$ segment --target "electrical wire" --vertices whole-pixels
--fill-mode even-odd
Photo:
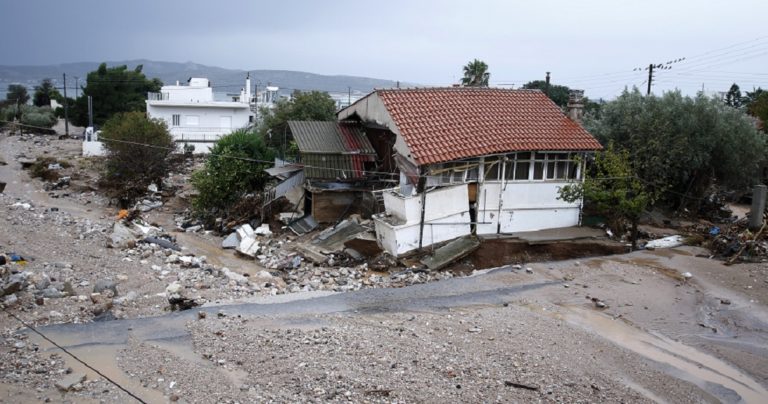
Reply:
[[[5,308],[4,306],[3,309],[10,317],[14,319],[65,353],[112,384],[140,403],[146,404],[148,403],[109,377],[80,358],[76,355],[57,343],[30,324],[26,322]]]

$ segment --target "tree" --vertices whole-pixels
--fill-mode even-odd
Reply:
[[[489,83],[490,74],[488,71],[488,66],[485,62],[475,59],[463,67],[463,71],[464,75],[462,79],[462,84],[471,87],[488,87]]]
[[[17,104],[22,105],[27,103],[30,98],[26,87],[20,84],[10,84],[7,88],[6,100],[8,101],[8,104]]]
[[[607,148],[595,155],[594,163],[591,167],[590,175],[586,176],[583,182],[574,182],[560,188],[558,198],[570,203],[576,202],[584,199],[585,203],[592,204],[596,210],[607,217],[609,226],[620,235],[625,232],[628,223],[631,229],[632,248],[636,249],[637,233],[637,228],[641,214],[654,202],[655,196],[636,175],[630,163],[629,152],[625,150],[617,151],[612,143]]]
[[[328,93],[319,91],[303,92],[295,91],[291,100],[279,100],[274,110],[262,109],[263,118],[259,133],[269,146],[278,150],[284,150],[289,147],[293,139],[286,124],[290,120],[304,120],[333,121],[336,117],[336,104]]]
[[[762,90],[759,88],[750,94],[748,91],[750,103],[746,103],[748,113],[752,116],[759,119],[759,126],[764,132],[768,132],[768,92]]]
[[[725,101],[726,105],[736,108],[740,108],[742,105],[742,95],[739,86],[734,82],[727,93],[726,92]]]
[[[51,79],[47,78],[42,81],[40,85],[35,87],[35,91],[33,97],[33,104],[39,107],[50,106],[51,100],[61,100],[62,96],[54,86]]]
[[[139,64],[134,70],[129,70],[126,65],[112,67],[108,68],[106,63],[102,63],[96,71],[88,73],[82,94],[71,107],[70,116],[73,123],[80,126],[88,126],[88,96],[92,96],[93,120],[95,125],[102,125],[111,117],[119,112],[140,111],[146,111],[146,97],[148,92],[158,92],[163,84],[157,79],[147,79],[142,72],[143,66]]]
[[[604,105],[599,118],[585,116],[584,126],[605,145],[614,142],[618,151],[627,150],[630,163],[641,180],[650,187],[650,191],[670,190],[659,198],[670,205],[677,203],[679,207],[704,196],[710,186],[714,183],[734,189],[742,189],[752,185],[758,180],[761,167],[765,164],[766,141],[765,136],[757,131],[754,124],[742,111],[725,106],[720,99],[706,97],[702,93],[694,98],[682,96],[679,91],[665,93],[660,97],[643,95],[636,87],[631,91],[625,90],[618,98]]]
[[[116,114],[104,124],[100,138],[104,143],[107,153],[105,168],[101,181],[101,185],[108,189],[111,197],[119,198],[121,205],[126,206],[145,193],[148,186],[153,183],[160,187],[170,168],[169,156],[176,147],[164,121],[157,119],[148,119],[144,112],[127,112]]]
[[[553,102],[562,108],[566,108],[568,101],[570,92],[570,88],[566,86],[550,84],[548,90],[547,87],[546,81],[542,80],[536,80],[527,83],[522,86],[523,89],[538,89],[545,93]]]
[[[271,165],[274,156],[260,135],[244,130],[237,130],[219,139],[212,149],[203,168],[195,172],[192,177],[192,183],[199,193],[193,200],[193,206],[198,214],[206,218],[217,217],[226,217],[233,206],[246,195],[263,189],[269,177],[263,170]]]

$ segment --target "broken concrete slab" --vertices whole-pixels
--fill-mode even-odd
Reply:
[[[233,232],[222,241],[222,248],[225,249],[233,249],[238,247],[240,243],[240,240],[237,233]]]
[[[368,231],[368,229],[351,220],[345,220],[336,226],[325,230],[314,239],[312,243],[323,249],[334,251],[338,251],[343,250],[345,241],[355,237],[359,234]]]
[[[238,236],[240,240],[243,240],[247,238],[253,238],[255,234],[253,228],[248,224],[244,224],[242,225],[236,229],[237,236]]]
[[[470,236],[458,238],[435,250],[432,256],[422,259],[420,262],[425,265],[431,270],[439,270],[460,259],[466,256],[480,247],[480,242],[476,237]]]
[[[363,233],[358,235],[354,238],[348,240],[343,243],[345,247],[353,249],[366,257],[374,257],[378,255],[384,250],[379,246],[375,236],[369,237],[367,233]]]
[[[312,215],[307,215],[288,225],[288,227],[297,235],[303,235],[317,228],[319,224],[317,222]]]
[[[303,255],[307,259],[313,262],[320,264],[324,263],[328,261],[328,257],[320,252],[315,247],[303,244],[296,244],[296,251]]]
[[[237,252],[250,257],[255,258],[259,253],[260,249],[260,245],[259,241],[252,237],[248,237],[241,239],[240,243],[236,249]]]
[[[67,375],[62,379],[56,382],[55,385],[59,390],[66,392],[72,390],[77,385],[81,383],[86,380],[86,373],[72,373]]]
[[[253,231],[255,235],[268,236],[272,236],[272,232],[269,227],[268,223],[263,223],[257,228]]]

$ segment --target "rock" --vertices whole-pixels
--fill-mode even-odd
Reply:
[[[42,296],[45,298],[54,299],[63,297],[64,295],[62,292],[57,289],[53,287],[45,288],[42,292]]]
[[[183,289],[182,285],[177,282],[173,282],[166,287],[166,293],[170,295],[173,294],[180,294]]]
[[[19,303],[17,296],[14,294],[10,294],[4,297],[3,303],[5,307],[10,307],[15,305]]]
[[[259,241],[254,238],[250,236],[242,238],[241,239],[240,243],[236,249],[236,251],[244,255],[254,258],[259,254],[260,249],[260,245]]]
[[[526,267],[525,270],[526,273],[532,274],[533,272],[532,268],[528,267]]]
[[[120,223],[121,222],[117,222],[113,225],[113,229],[107,241],[107,246],[113,248],[131,248],[135,247],[136,243],[135,236],[133,232],[126,226]]]
[[[26,281],[26,277],[21,274],[15,274],[10,276],[8,280],[5,284],[2,289],[2,296],[13,294],[20,291],[25,287]]]
[[[720,301],[721,304],[726,305],[730,305],[731,303],[731,301],[729,299],[721,298]]]
[[[55,385],[59,390],[66,392],[72,390],[74,386],[86,380],[86,374],[82,373],[72,373],[67,375],[62,379],[56,382]]]
[[[689,272],[685,272],[680,275],[686,280],[687,280],[693,277],[693,275]]]
[[[482,329],[477,327],[473,327],[468,329],[468,332],[473,333],[478,333],[482,332]]]
[[[102,293],[107,290],[112,291],[114,297],[118,295],[117,288],[117,284],[115,281],[102,279],[104,280],[98,280],[95,284],[93,288],[93,293]]]

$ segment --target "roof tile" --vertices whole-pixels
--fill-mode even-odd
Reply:
[[[376,91],[388,110],[418,164],[429,164],[489,154],[523,150],[596,150],[602,148],[598,141],[580,125],[566,117],[559,108],[543,92],[536,90],[515,90],[488,88],[463,88],[392,89]]]

